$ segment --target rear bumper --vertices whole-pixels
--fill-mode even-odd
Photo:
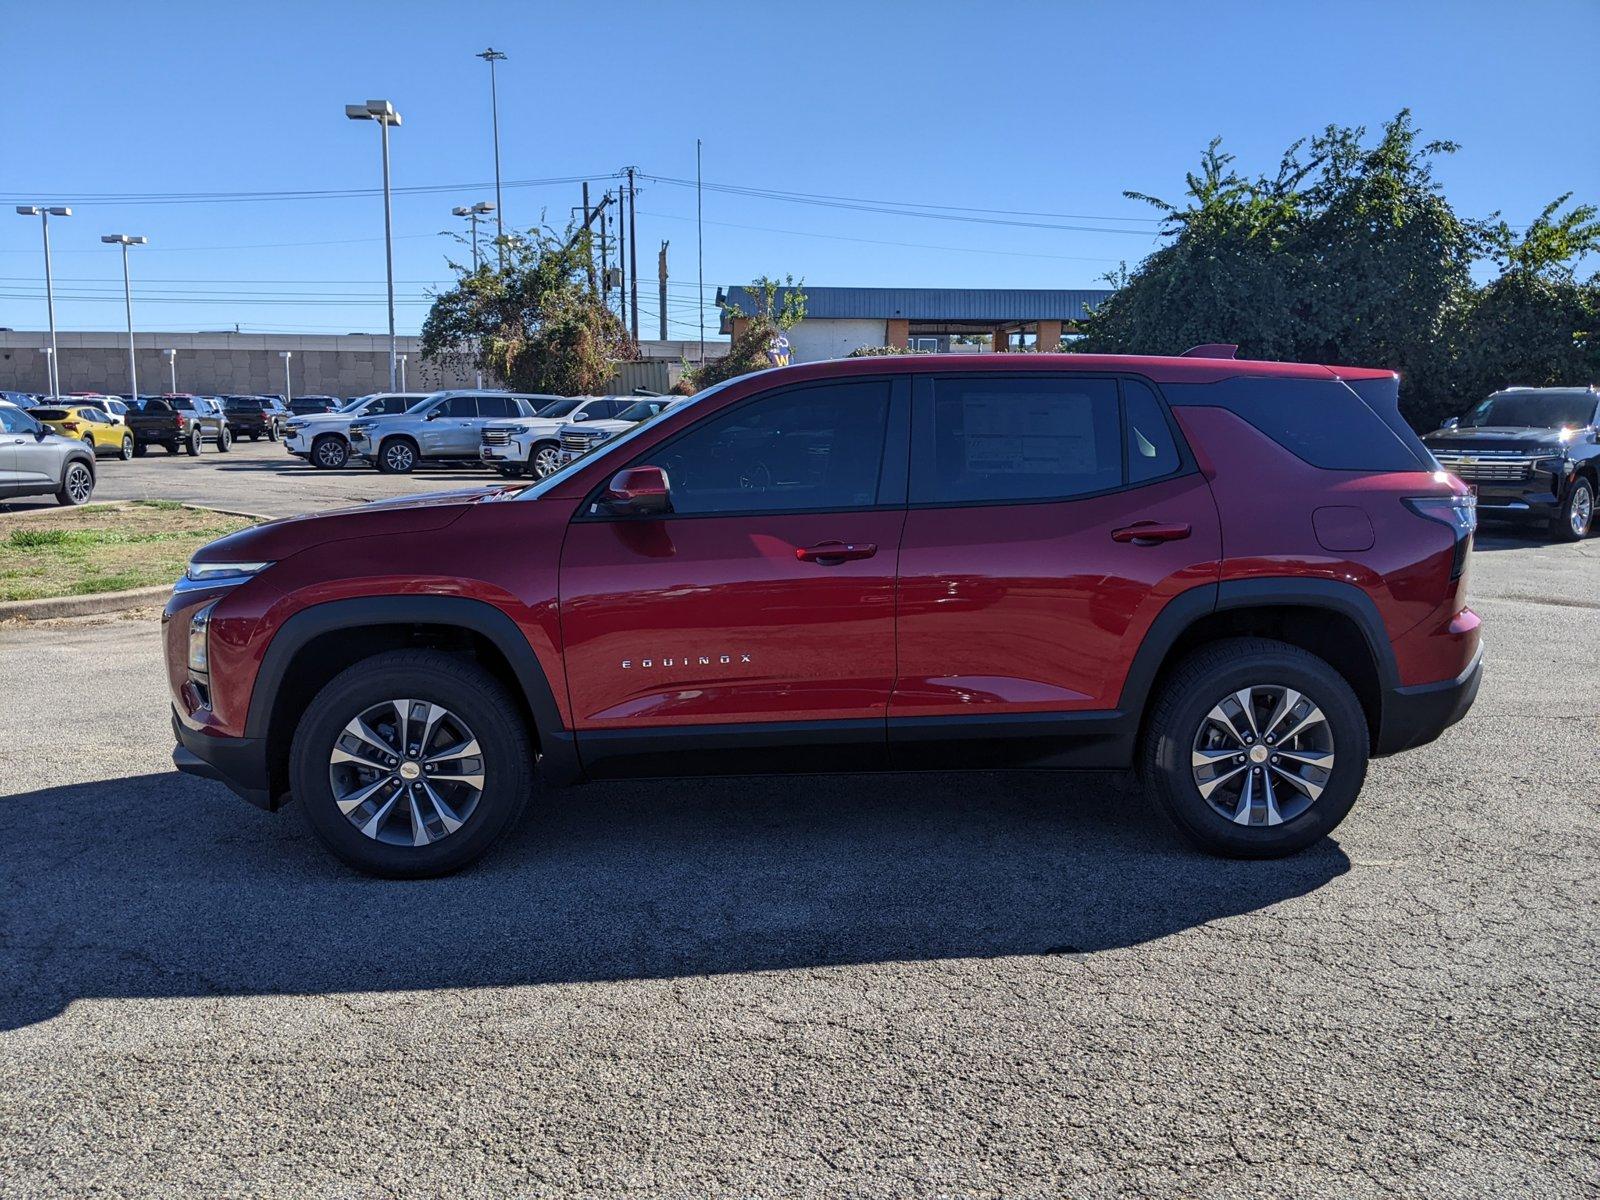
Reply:
[[[239,796],[256,806],[271,811],[277,807],[271,794],[265,739],[220,737],[198,732],[180,722],[174,709],[172,720],[174,734],[177,740],[172,756],[175,768],[182,773],[223,783]]]
[[[1390,689],[1384,696],[1381,723],[1375,755],[1388,755],[1418,747],[1434,741],[1449,727],[1463,718],[1475,700],[1481,683],[1482,667],[1482,650],[1480,645],[1465,671],[1456,678],[1435,683]]]

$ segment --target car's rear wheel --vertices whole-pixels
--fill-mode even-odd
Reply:
[[[189,435],[185,448],[188,455],[193,456],[199,456],[202,446],[202,439],[199,430],[195,429]]]
[[[1558,539],[1566,541],[1579,541],[1588,536],[1592,528],[1596,503],[1594,487],[1588,480],[1580,477],[1574,481],[1566,501],[1552,523],[1552,531]]]
[[[1326,837],[1350,811],[1363,783],[1370,751],[1366,717],[1349,683],[1325,661],[1297,647],[1267,639],[1241,638],[1213,643],[1190,655],[1170,674],[1149,714],[1140,755],[1141,774],[1181,832],[1201,849],[1229,857],[1270,858],[1295,853]]]
[[[147,453],[148,445],[142,442],[135,442],[133,448],[133,454],[137,457],[142,457]]]
[[[530,458],[530,467],[535,478],[542,479],[555,472],[560,466],[560,453],[558,443],[540,443],[535,449]]]
[[[389,439],[382,444],[377,460],[378,469],[385,473],[411,473],[417,464],[418,453],[416,445],[409,438],[395,437]]]
[[[231,449],[233,438],[229,426],[223,426],[218,437],[218,448],[220,452],[226,453]]]
[[[67,465],[62,478],[62,483],[55,495],[58,504],[66,506],[77,506],[86,503],[93,495],[95,480],[93,470],[80,459],[73,459]]]
[[[469,659],[436,651],[390,651],[354,664],[330,681],[309,704],[296,729],[290,753],[291,787],[310,829],[332,852],[359,871],[394,878],[437,876],[457,870],[481,856],[513,826],[525,805],[533,780],[533,750],[517,704],[499,681]]]
[[[135,443],[131,434],[125,434],[122,439],[119,453],[119,457],[124,461],[131,460],[135,453]]]
[[[91,455],[92,456],[97,456],[97,446],[92,433],[86,435],[81,439]]]
[[[343,439],[332,435],[325,435],[316,439],[313,444],[310,457],[314,466],[323,469],[337,469],[345,466],[349,458],[349,446]]]

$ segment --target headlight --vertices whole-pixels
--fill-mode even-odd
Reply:
[[[531,432],[531,427],[526,425],[513,425],[508,427],[510,433],[518,435],[524,435]]]
[[[194,582],[208,582],[241,581],[261,571],[271,564],[266,562],[230,562],[198,563],[191,561],[185,571],[185,578]]]
[[[1536,470],[1556,475],[1570,474],[1572,470],[1572,461],[1564,457],[1552,457],[1537,460],[1533,465]]]
[[[306,421],[302,418],[297,417],[289,420],[285,423],[285,429],[296,430],[305,427]]]
[[[188,667],[191,672],[201,675],[208,675],[209,624],[211,612],[218,601],[213,601],[195,610],[191,615],[188,638]]]

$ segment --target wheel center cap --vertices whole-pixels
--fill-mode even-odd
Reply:
[[[410,761],[404,761],[399,768],[399,774],[401,778],[407,781],[414,781],[420,777],[421,773],[421,768],[416,762]]]
[[[1264,763],[1269,758],[1269,752],[1267,746],[1260,744],[1251,747],[1249,751],[1249,757],[1252,762],[1258,764]]]

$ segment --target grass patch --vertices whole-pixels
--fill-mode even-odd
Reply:
[[[65,509],[23,519],[0,522],[0,601],[94,594],[167,584],[177,580],[194,551],[212,540],[255,524],[251,519],[195,510],[169,501],[138,501],[124,506]]]

